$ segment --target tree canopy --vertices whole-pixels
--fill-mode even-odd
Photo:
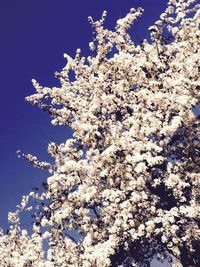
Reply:
[[[200,266],[200,260],[200,193],[200,142],[199,119],[193,110],[199,105],[200,93],[200,33],[199,29],[200,17],[200,6],[193,0],[170,0],[165,11],[149,30],[151,39],[136,45],[127,31],[143,12],[142,8],[132,9],[124,18],[117,20],[114,31],[104,28],[106,11],[98,22],[88,18],[93,30],[93,40],[89,44],[92,56],[85,57],[81,56],[81,50],[77,49],[75,59],[66,54],[67,63],[62,71],[54,74],[60,81],[60,87],[46,87],[33,80],[36,93],[25,99],[50,114],[53,125],[69,125],[73,131],[73,137],[60,144],[49,143],[48,152],[54,159],[54,164],[39,161],[36,157],[30,154],[26,155],[19,152],[19,155],[27,159],[35,166],[48,169],[50,174],[42,190],[34,191],[23,197],[21,204],[17,206],[16,212],[9,212],[10,227],[6,234],[1,230],[0,241],[0,266],[5,267],[28,267],[32,266],[43,267],[56,267],[81,266],[85,267],[128,266],[149,266],[152,257],[174,257],[180,261],[173,266]],[[33,216],[32,234],[20,225],[21,212],[31,212]]]

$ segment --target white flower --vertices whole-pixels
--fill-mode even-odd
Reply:
[[[138,163],[134,170],[138,173],[144,172],[146,170],[146,166],[144,162],[139,162],[141,163]]]
[[[138,236],[144,236],[145,234],[145,230],[144,232],[145,228],[144,224],[140,224],[138,228]]]
[[[178,27],[173,27],[172,30],[172,34],[174,35],[179,31]]]
[[[161,238],[162,243],[166,243],[168,240],[167,236],[163,234]]]
[[[46,218],[43,218],[41,221],[41,226],[44,227],[48,226],[49,222]]]

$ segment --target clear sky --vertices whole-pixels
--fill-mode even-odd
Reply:
[[[63,56],[65,52],[71,55],[75,54],[76,48],[81,48],[82,52],[85,56],[89,55],[88,43],[92,40],[92,31],[87,19],[90,14],[95,19],[99,19],[104,9],[108,11],[106,26],[110,28],[114,27],[115,21],[126,14],[131,7],[136,7],[140,6],[144,8],[145,12],[143,16],[131,30],[132,35],[136,34],[141,40],[148,37],[148,33],[147,28],[151,25],[159,18],[159,14],[164,10],[167,4],[167,0],[65,0],[0,0],[0,7],[0,93],[1,91],[0,104],[1,128],[0,137],[0,225],[6,228],[7,212],[15,209],[16,204],[20,201],[22,196],[30,191],[33,186],[41,184],[48,176],[47,172],[33,168],[29,163],[16,157],[15,151],[19,149],[26,153],[31,153],[36,155],[40,160],[47,160],[48,156],[46,151],[48,142],[53,141],[59,143],[71,136],[72,132],[67,127],[51,126],[49,116],[38,109],[32,106],[24,101],[25,96],[32,94],[34,90],[31,83],[31,79],[34,78],[42,85],[52,86],[59,85],[58,81],[54,77],[54,71],[61,70],[65,63]]]

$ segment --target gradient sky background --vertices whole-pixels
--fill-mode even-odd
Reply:
[[[38,109],[32,106],[24,101],[25,96],[32,94],[34,90],[31,83],[31,79],[34,78],[42,85],[46,85],[51,87],[60,84],[54,77],[54,71],[60,71],[66,62],[63,57],[63,53],[67,53],[74,56],[76,49],[80,47],[84,56],[89,55],[88,43],[92,40],[92,31],[87,19],[90,14],[95,19],[99,19],[104,9],[108,11],[106,22],[106,27],[113,28],[116,20],[122,17],[128,12],[131,7],[136,7],[140,6],[144,8],[145,12],[143,16],[131,30],[132,34],[136,33],[141,40],[148,37],[148,33],[147,28],[151,25],[158,19],[161,12],[163,12],[167,4],[167,0],[65,0],[0,0],[0,90],[1,94],[0,99],[0,112],[1,118],[0,129],[0,222],[0,226],[6,228],[7,212],[15,209],[15,207],[20,201],[22,196],[30,191],[32,187],[41,184],[49,175],[47,172],[34,168],[27,162],[16,157],[15,151],[19,149],[26,153],[31,153],[36,155],[40,160],[48,160],[48,156],[46,151],[48,143],[52,141],[59,143],[70,137],[72,133],[69,128],[57,126],[51,126],[49,116]]]

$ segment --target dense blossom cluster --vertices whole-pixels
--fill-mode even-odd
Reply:
[[[117,20],[115,31],[104,29],[105,11],[100,20],[95,22],[90,16],[89,20],[94,30],[95,39],[89,45],[93,55],[86,58],[80,56],[81,52],[79,48],[74,59],[66,54],[67,63],[61,72],[55,75],[60,79],[61,87],[46,88],[40,85],[33,79],[36,94],[27,97],[27,101],[48,112],[52,117],[52,125],[68,125],[74,130],[73,138],[59,145],[50,142],[48,152],[55,160],[54,166],[38,161],[36,157],[23,155],[38,167],[48,168],[51,174],[42,193],[32,192],[24,198],[15,213],[9,213],[10,228],[7,234],[0,233],[0,266],[5,267],[56,267],[81,266],[86,267],[127,266],[148,266],[148,260],[152,257],[165,254],[172,255],[181,262],[179,266],[200,266],[200,227],[200,140],[199,121],[193,110],[199,104],[200,94],[200,80],[199,76],[200,64],[200,9],[194,0],[170,0],[166,10],[150,29],[151,41],[143,40],[138,46],[134,43],[127,31],[137,18],[142,15],[143,9],[133,9],[122,19]],[[35,214],[35,220],[31,234],[21,228],[19,219],[21,211],[32,209],[28,204],[29,198],[37,199],[40,208]]]

